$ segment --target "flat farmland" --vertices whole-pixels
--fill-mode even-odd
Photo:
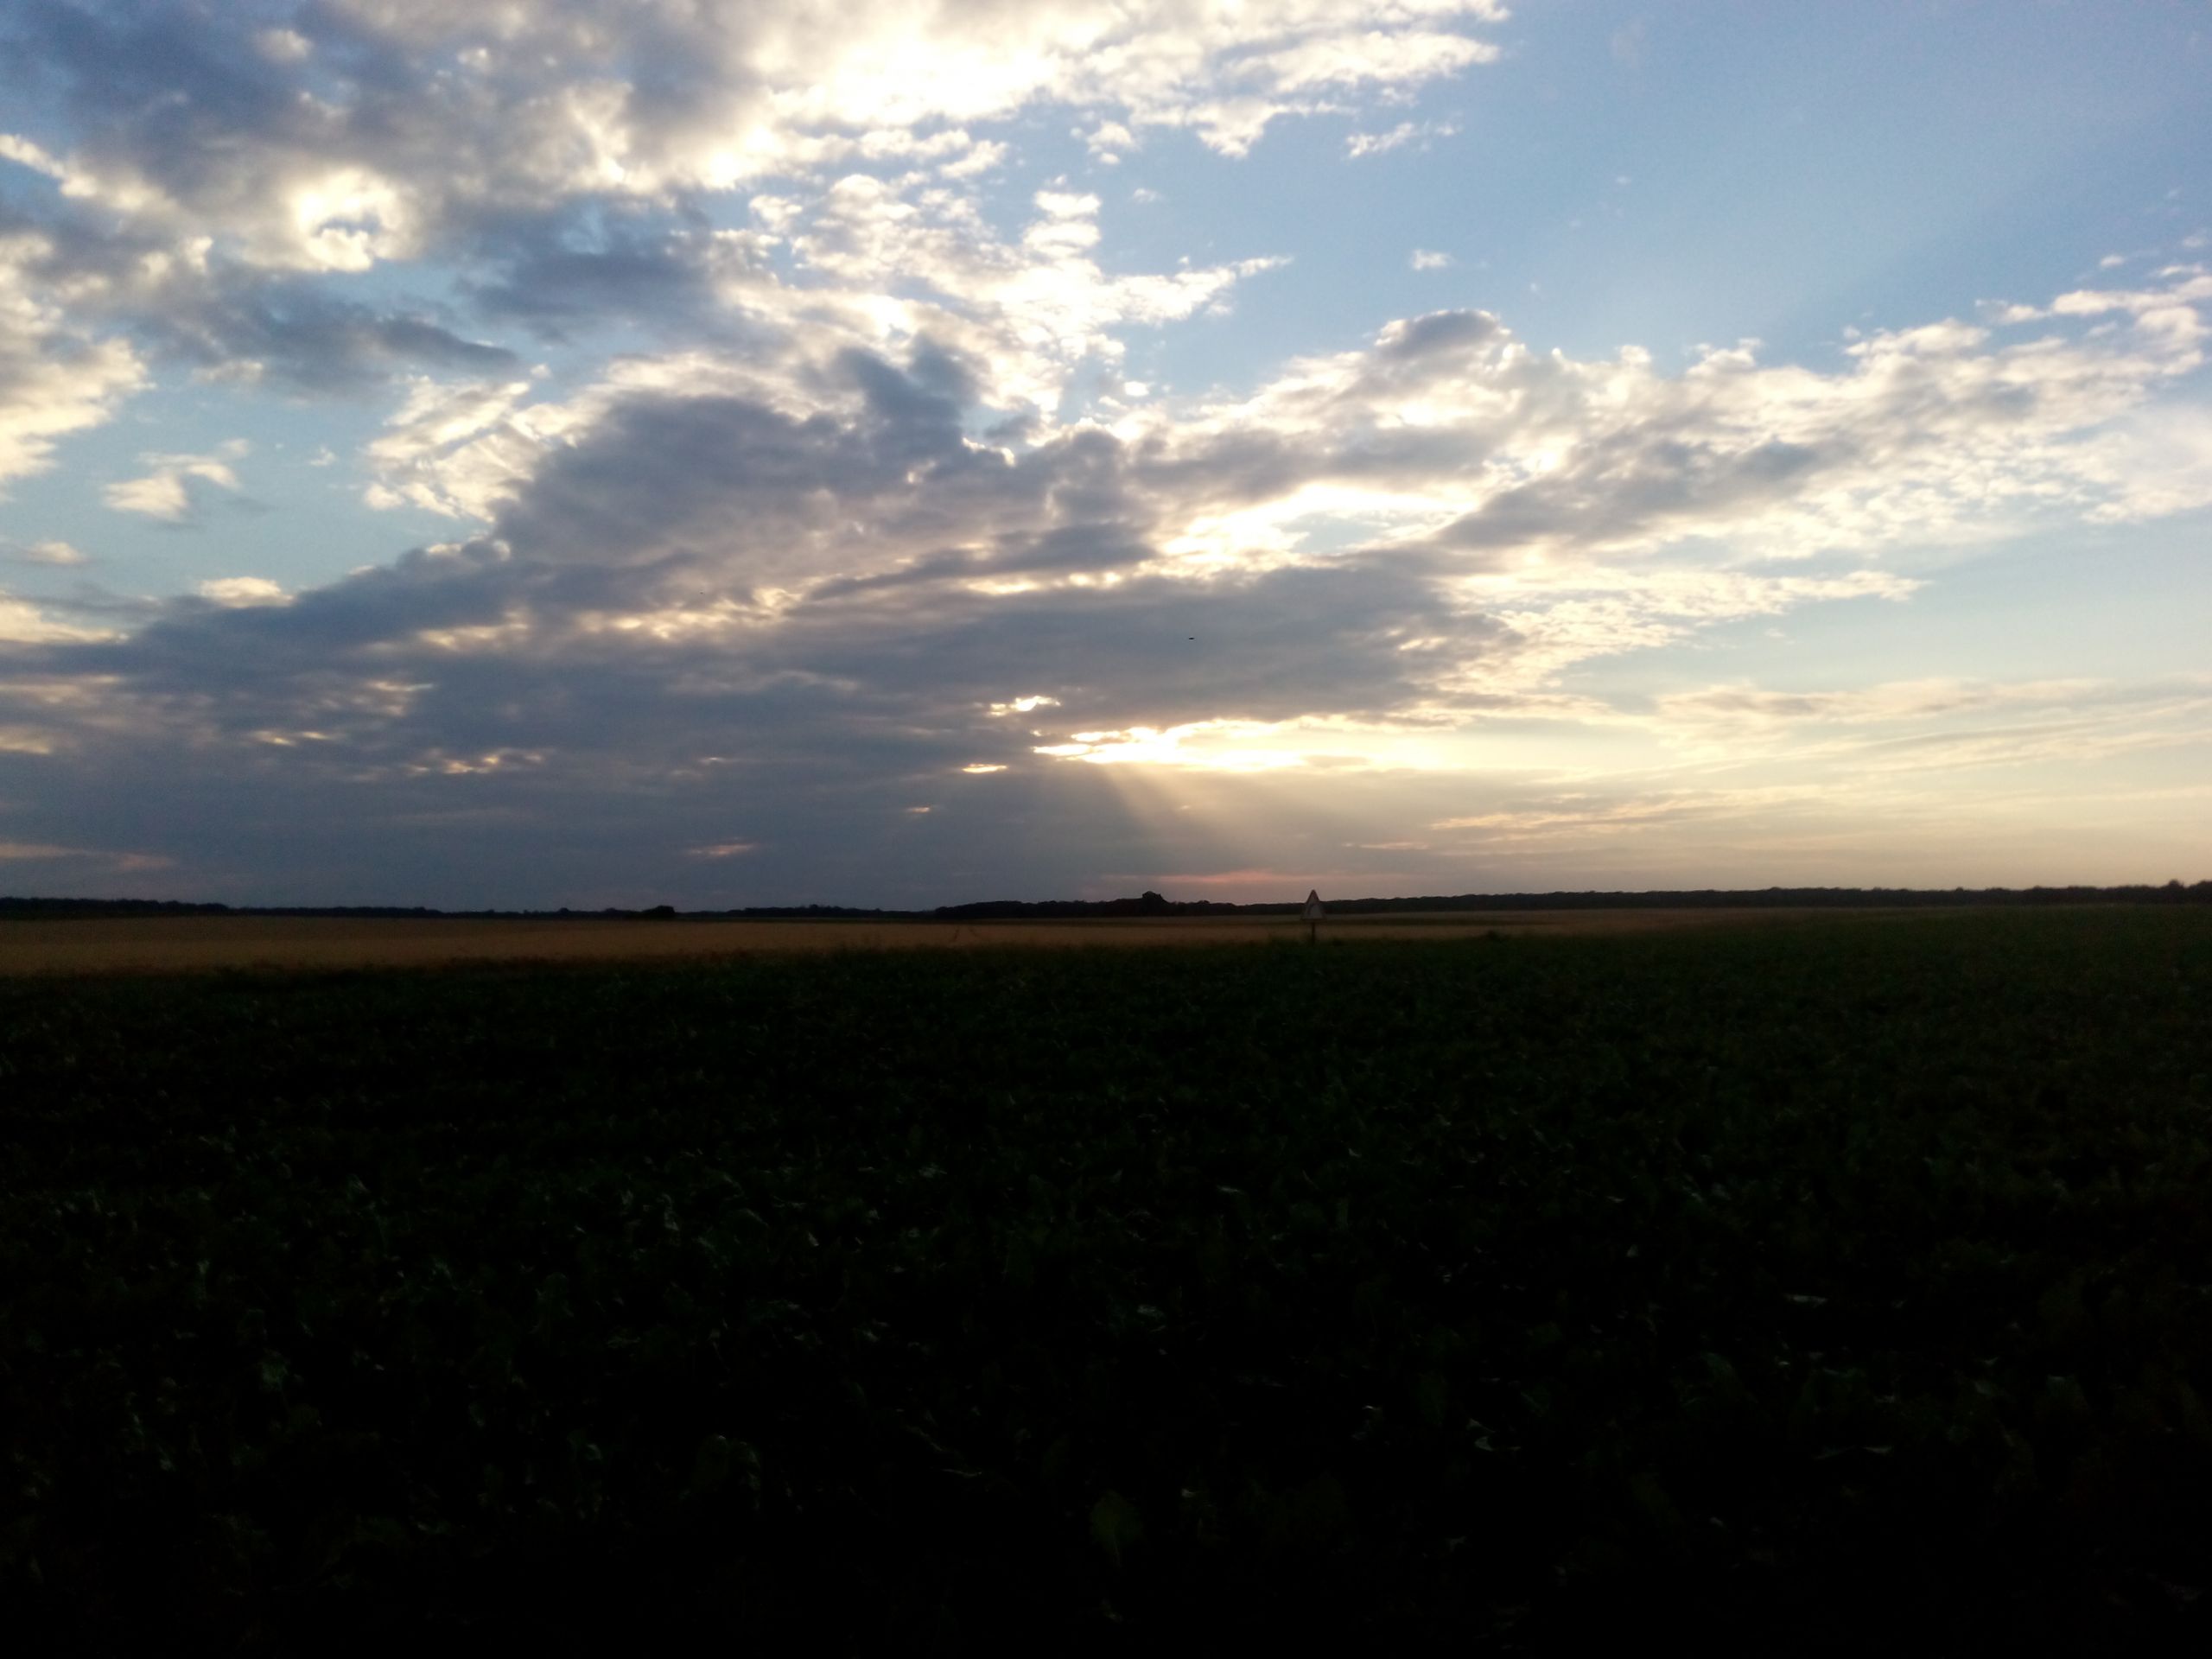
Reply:
[[[518,918],[375,918],[239,916],[0,921],[0,976],[201,970],[250,968],[313,969],[436,966],[470,962],[622,962],[849,950],[1182,947],[1304,943],[1306,926],[1294,916],[987,921],[665,920]],[[1332,917],[1320,925],[1322,941],[1445,939],[1497,934],[1593,935],[1779,925],[1831,912],[1715,908],[1416,912]]]
[[[1597,917],[1343,924],[1344,948],[1239,948],[1177,924],[999,925],[945,950],[741,950],[708,958],[0,976],[0,1606],[20,1652],[377,1653],[474,1644],[884,1651],[1624,1651],[1674,1628],[1713,1653],[2212,1652],[2212,907],[1834,915],[1771,925],[1604,927]],[[1002,934],[1086,943],[1197,937],[1189,950],[1008,949]],[[868,940],[868,928],[752,925],[752,937]],[[681,939],[691,924],[567,929]]]

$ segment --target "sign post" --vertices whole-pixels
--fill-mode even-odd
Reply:
[[[1318,894],[1318,890],[1310,890],[1304,906],[1303,915],[1308,928],[1309,945],[1316,940],[1319,922],[1325,913],[1324,906]]]

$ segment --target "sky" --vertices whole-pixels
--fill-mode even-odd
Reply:
[[[2096,884],[2212,877],[2212,4],[2203,0],[1605,3],[1599,0],[10,0],[0,11],[0,893],[451,907],[931,904],[1135,893],[1224,899],[1623,888]]]

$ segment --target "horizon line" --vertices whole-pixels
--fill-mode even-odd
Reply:
[[[1178,899],[1148,890],[1112,898],[985,899],[912,906],[805,901],[685,909],[672,905],[460,908],[398,903],[236,904],[223,900],[0,894],[0,918],[33,910],[196,912],[246,915],[387,916],[396,918],[720,918],[818,913],[917,918],[985,910],[1108,911],[1125,906],[1156,913],[1202,910],[1260,912],[1300,908],[1304,901],[1295,897],[1277,900]],[[2163,882],[1936,887],[1769,885],[1764,887],[1589,888],[1492,893],[1372,894],[1321,901],[1330,907],[1436,905],[1463,908],[1534,908],[1540,900],[1570,901],[1586,907],[1596,900],[1621,900],[1620,908],[1649,907],[1689,899],[1732,903],[1879,899],[1904,904],[2031,899],[2039,895],[2082,900],[2102,896],[2176,895],[2212,902],[2212,878],[2186,883],[2176,877]]]

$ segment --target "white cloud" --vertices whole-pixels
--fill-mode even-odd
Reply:
[[[210,454],[143,454],[138,459],[151,470],[144,476],[105,486],[102,499],[112,510],[139,514],[178,525],[194,524],[210,489],[234,497],[243,495],[243,486],[230,463],[251,452],[249,442],[233,439]]]
[[[181,474],[160,470],[147,477],[108,485],[103,493],[105,501],[111,509],[137,513],[181,524],[190,515],[192,505]]]
[[[1537,804],[1440,820],[1430,827],[1440,831],[1478,832],[1484,838],[1508,841],[1532,839],[1556,846],[1562,830],[1603,835],[1630,833],[1690,818],[1706,819],[1740,816],[1816,796],[1818,790],[1788,785],[1738,789],[1703,788],[1608,799],[1580,792],[1554,797]]]
[[[1128,126],[1120,121],[1104,120],[1079,135],[1096,159],[1107,165],[1118,164],[1123,154],[1136,148],[1141,142]]]
[[[727,301],[766,320],[803,312],[814,334],[887,350],[925,335],[972,359],[986,377],[980,400],[996,408],[1052,410],[1075,366],[1088,359],[1120,359],[1124,330],[1179,322],[1224,301],[1236,282],[1281,263],[1267,257],[1162,273],[1107,274],[1097,261],[1099,200],[1085,193],[1048,189],[1036,193],[1034,214],[1016,241],[1001,239],[967,199],[855,175],[839,180],[791,231],[791,250],[814,283],[796,292],[755,273],[724,289]],[[876,297],[902,291],[918,294],[910,300]]]
[[[287,28],[266,28],[257,32],[253,38],[254,46],[266,57],[279,63],[295,63],[309,57],[313,48],[311,42],[298,31]]]
[[[241,576],[206,580],[198,584],[196,590],[200,596],[222,607],[234,608],[283,605],[290,602],[291,596],[279,583],[264,577]]]
[[[378,477],[365,493],[368,505],[380,509],[411,505],[453,516],[487,518],[518,483],[535,470],[538,454],[547,443],[559,441],[567,422],[550,411],[519,412],[532,385],[526,379],[496,385],[472,383],[455,385],[412,376],[404,401],[382,435],[367,446],[365,456]]]
[[[856,0],[827,13],[801,0],[655,0],[609,15],[553,0],[513,0],[490,26],[474,12],[414,0],[351,0],[271,28],[213,16],[206,60],[238,65],[226,80],[169,53],[156,28],[54,37],[45,46],[54,73],[74,79],[88,105],[79,143],[56,154],[16,137],[6,154],[58,177],[65,192],[152,231],[211,232],[226,252],[264,268],[343,271],[418,256],[455,225],[485,215],[539,210],[583,194],[652,200],[809,171],[860,156],[903,156],[969,173],[986,166],[965,136],[939,142],[930,130],[1008,119],[1037,105],[1090,113],[1094,143],[1118,154],[1154,126],[1190,127],[1216,149],[1239,154],[1274,120],[1379,94],[1395,95],[1495,58],[1497,46],[1464,31],[1504,19],[1496,0],[1399,0],[1382,10],[1351,0],[1259,0],[1233,7],[1189,0],[914,8],[898,0]],[[200,118],[182,129],[141,108],[140,79],[117,67],[156,59]],[[324,70],[325,48],[379,54],[380,74],[355,80]],[[653,69],[651,97],[636,89],[642,65]]]
[[[1652,728],[1688,753],[1743,761],[1765,753],[1828,764],[1869,775],[2088,761],[2150,749],[2212,743],[2212,676],[2127,684],[2092,679],[1998,683],[1936,679],[1890,683],[1843,690],[1779,691],[1743,684],[1664,695],[1653,704]]]
[[[24,545],[0,543],[10,549],[9,556],[21,563],[61,567],[80,566],[90,563],[90,556],[65,540],[51,539]]]
[[[1416,271],[1447,269],[1456,263],[1452,255],[1446,252],[1416,249],[1410,257],[1410,268]]]
[[[1368,349],[1301,360],[1236,403],[1147,402],[1104,427],[1038,425],[1002,447],[962,435],[960,377],[918,343],[908,359],[798,359],[774,369],[708,355],[635,359],[564,402],[527,405],[527,383],[467,392],[425,385],[378,458],[389,470],[415,467],[420,500],[487,518],[518,594],[537,569],[596,569],[619,593],[568,611],[545,602],[435,630],[440,652],[546,655],[615,636],[670,648],[689,640],[855,688],[874,683],[873,653],[923,627],[944,640],[916,683],[970,684],[990,652],[997,685],[1032,658],[1007,656],[1012,614],[1091,622],[1090,650],[1137,618],[1177,658],[1108,657],[1082,670],[1067,636],[1039,635],[1029,691],[978,698],[999,716],[1067,705],[1027,746],[1058,759],[1217,770],[1363,762],[1439,764],[1408,736],[1497,712],[1587,722],[1616,718],[1560,689],[1578,664],[1684,642],[1719,622],[1823,605],[1909,601],[1927,578],[1881,564],[1896,549],[1973,543],[2011,527],[2182,509],[2201,485],[2162,391],[2196,360],[2194,335],[2166,314],[2201,304],[2182,276],[2183,297],[2139,296],[2041,318],[2025,339],[1955,321],[1863,337],[1837,369],[1765,365],[1748,348],[1713,349],[1670,377],[1637,351],[1597,361],[1531,352],[1491,316],[1448,312],[1390,324]],[[1082,242],[1091,204],[1065,192],[1043,203],[1037,243]],[[1679,709],[1662,725],[1671,742],[1693,728]],[[1258,651],[1274,628],[1300,643]],[[1245,647],[1223,652],[1224,615]],[[947,764],[1006,764],[970,751]]]
[[[0,160],[10,161],[58,181],[65,175],[65,165],[43,147],[20,135],[0,132]]]
[[[941,163],[935,170],[944,178],[956,180],[973,179],[1003,166],[1013,154],[1009,145],[998,141],[981,141],[972,144],[964,155],[955,160]]]
[[[1408,29],[1399,30],[1336,31],[1310,35],[1272,52],[1255,54],[1243,60],[1249,78],[1283,93],[1355,86],[1368,84],[1405,89],[1456,73],[1475,64],[1492,61],[1499,55],[1497,46],[1461,35]]]
[[[790,280],[735,243],[715,276],[720,302],[752,328],[742,352],[683,351],[617,360],[601,381],[560,402],[531,402],[531,380],[452,382],[415,375],[400,409],[365,454],[376,477],[365,497],[373,506],[410,505],[464,518],[488,518],[556,448],[590,429],[626,399],[664,390],[754,397],[798,416],[819,410],[845,378],[835,365],[850,350],[900,357],[925,346],[970,385],[966,395],[982,406],[1049,423],[1079,368],[1124,360],[1129,332],[1169,326],[1227,303],[1236,283],[1280,264],[1268,257],[1160,273],[1107,274],[1096,260],[1098,198],[1064,188],[1037,191],[1031,219],[1014,239],[995,233],[970,199],[913,180],[900,183],[854,173],[810,201],[756,196],[752,213],[788,246],[804,282]]]
[[[77,626],[56,620],[39,606],[0,590],[0,645],[43,645],[97,641],[116,638],[112,631]]]
[[[1460,130],[1456,121],[1413,123],[1407,120],[1382,133],[1356,132],[1347,137],[1347,154],[1354,160],[1400,149],[1410,145],[1425,151],[1434,138],[1456,136]]]
[[[2024,340],[1955,321],[1859,338],[1837,372],[1762,363],[1751,347],[1710,348],[1678,377],[1661,375],[1647,353],[1630,348],[1608,362],[1532,353],[1487,313],[1443,313],[1389,325],[1368,350],[1297,360],[1252,396],[1180,421],[1185,443],[1202,432],[1265,431],[1307,456],[1300,480],[1359,486],[1402,530],[1492,574],[1528,582],[1557,564],[1614,559],[1704,538],[1766,560],[1906,543],[1954,544],[1993,540],[2039,521],[2169,512],[2212,499],[2189,428],[2158,397],[2202,363],[2212,282],[2191,268],[2153,289],[2065,298],[2032,315],[2046,327]]]
[[[1013,153],[1009,142],[970,129],[1047,105],[1065,111],[1100,155],[1128,155],[1157,127],[1186,127],[1224,152],[1241,152],[1275,118],[1387,101],[1495,54],[1479,34],[1506,17],[1495,0],[1262,0],[1224,10],[1206,0],[925,8],[863,0],[826,16],[806,0],[652,0],[601,16],[561,0],[512,0],[495,22],[415,0],[347,0],[271,22],[265,10],[213,11],[193,25],[202,50],[180,54],[156,12],[110,16],[99,29],[54,29],[37,6],[24,19],[29,59],[72,114],[73,135],[0,134],[0,158],[43,173],[60,188],[49,230],[0,230],[0,481],[44,468],[56,438],[99,423],[147,377],[130,337],[212,378],[322,391],[372,384],[397,368],[505,384],[516,370],[499,347],[457,335],[435,317],[343,298],[321,281],[426,259],[460,260],[482,303],[559,326],[558,280],[575,280],[588,318],[635,283],[637,311],[655,329],[693,305],[729,327],[893,350],[925,333],[982,366],[995,407],[1053,412],[1077,365],[1121,353],[1121,331],[1180,321],[1224,303],[1230,285],[1268,264],[1258,257],[1158,273],[1107,272],[1095,257],[1096,207],[1041,234],[1002,238],[988,229],[976,194]],[[579,252],[582,223],[640,224],[739,189],[753,194],[760,232],[671,230],[645,254]],[[194,474],[126,480],[113,493],[120,509],[189,523]],[[469,512],[486,486],[441,487],[401,467],[374,495]],[[379,62],[373,77],[343,71],[365,52]]]
[[[52,239],[38,232],[0,231],[0,500],[7,499],[7,480],[47,471],[54,448],[62,437],[105,423],[119,403],[145,383],[145,370],[129,344],[117,338],[99,338],[69,322],[37,268],[53,251]]]
[[[1568,668],[1585,662],[1675,644],[1718,622],[1783,613],[1809,604],[1867,599],[1904,601],[1923,586],[1919,581],[1891,572],[1862,569],[1822,577],[1758,575],[1710,569],[1638,572],[1584,568],[1553,575],[1541,572],[1477,585],[1475,592],[1488,591],[1499,619],[1514,630],[1513,647],[1477,663],[1455,683],[1468,690],[1511,690],[1549,683]]]

